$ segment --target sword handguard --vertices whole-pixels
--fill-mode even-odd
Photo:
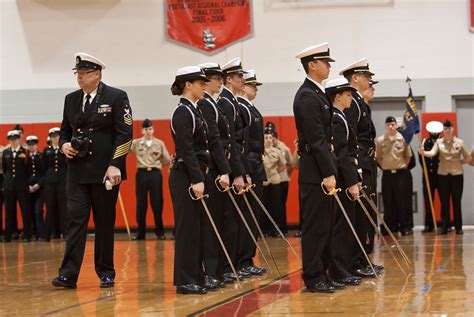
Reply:
[[[188,192],[192,200],[196,201],[199,200],[206,198],[209,198],[209,195],[207,194],[203,195],[200,197],[196,197],[193,191],[192,190],[192,185],[190,185],[189,189],[188,187]]]
[[[357,196],[359,197],[353,198],[352,196],[349,192],[349,187],[345,189],[345,193],[349,200],[351,201],[355,201],[361,197],[363,196],[361,195]]]
[[[325,187],[322,181],[321,183],[321,187],[324,194],[330,196],[336,194],[336,193],[341,191],[341,189],[339,188],[335,188],[328,192]]]
[[[229,190],[230,190],[230,186],[229,186],[226,188],[224,188],[221,186],[219,181],[220,181],[221,176],[219,176],[214,180],[216,181],[214,181],[217,188],[220,192],[225,192]]]
[[[246,189],[243,189],[239,191],[237,191],[235,186],[233,184],[231,187],[233,192],[237,195],[241,195],[247,191]]]

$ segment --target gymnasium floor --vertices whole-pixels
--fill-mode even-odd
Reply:
[[[64,248],[64,242],[40,243],[36,242],[27,244],[20,243],[0,244],[0,316],[177,316],[192,315],[215,316],[276,315],[302,315],[315,316],[323,314],[340,315],[373,315],[394,316],[425,315],[474,315],[474,231],[466,230],[464,236],[449,235],[445,236],[423,235],[418,231],[412,237],[403,237],[399,241],[412,262],[408,277],[403,275],[386,249],[378,246],[374,258],[375,262],[385,265],[387,271],[377,279],[364,280],[360,286],[348,288],[333,294],[313,294],[304,290],[300,275],[300,263],[280,239],[269,238],[269,242],[282,275],[280,279],[275,271],[264,278],[256,278],[243,281],[243,289],[231,287],[202,296],[176,295],[172,282],[173,272],[173,242],[152,240],[144,242],[129,242],[126,235],[118,234],[115,249],[115,258],[117,274],[115,288],[104,290],[99,289],[93,266],[93,243],[89,240],[77,290],[56,290],[49,283],[56,274]],[[289,238],[292,245],[300,252],[299,239]]]

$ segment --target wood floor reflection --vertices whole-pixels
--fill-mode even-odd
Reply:
[[[126,240],[126,235],[118,235],[115,247],[115,262],[117,273],[115,289],[102,290],[98,287],[99,281],[94,271],[93,260],[93,242],[88,241],[82,270],[77,290],[55,290],[49,283],[56,274],[64,249],[64,243],[57,241],[49,243],[18,243],[0,244],[0,316],[29,316],[42,315],[65,316],[177,316],[200,314],[207,316],[282,315],[318,315],[324,313],[338,315],[404,315],[425,314],[474,315],[474,231],[466,230],[464,236],[449,235],[445,236],[423,235],[419,232],[410,237],[403,237],[399,241],[413,263],[406,278],[396,266],[388,251],[377,242],[377,250],[374,255],[374,261],[386,266],[386,272],[377,280],[364,280],[362,285],[330,294],[314,294],[304,291],[300,275],[300,263],[281,240],[272,238],[268,240],[283,277],[280,279],[275,271],[267,276],[244,281],[243,288],[231,287],[202,296],[176,295],[172,285],[173,267],[173,242],[152,240],[133,242]],[[289,238],[292,244],[299,253],[299,239]]]

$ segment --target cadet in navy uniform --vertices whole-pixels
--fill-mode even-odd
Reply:
[[[3,204],[4,200],[3,193],[3,175],[2,160],[4,148],[0,144],[0,241],[3,236],[4,233],[3,228]]]
[[[229,176],[231,172],[230,164],[228,160],[230,156],[230,129],[227,119],[219,107],[217,107],[217,101],[213,98],[221,91],[223,74],[219,64],[215,63],[207,63],[198,65],[204,72],[209,80],[206,85],[206,91],[203,98],[197,102],[198,108],[207,124],[208,130],[208,142],[210,154],[209,171],[206,178],[205,185],[208,193],[212,199],[208,200],[208,205],[214,221],[220,233],[223,233],[224,223],[224,211],[229,209],[230,202],[227,194],[219,192],[215,184],[215,179],[220,175],[220,185],[224,188],[228,187],[230,183]],[[222,276],[224,272],[224,255],[216,235],[209,221],[204,219],[203,236],[203,265],[206,276],[206,288],[211,289],[222,288],[226,286]]]
[[[250,176],[246,174],[244,150],[245,136],[245,128],[238,101],[236,96],[244,84],[243,74],[246,72],[243,69],[239,58],[235,58],[222,65],[224,87],[219,97],[218,104],[218,108],[223,112],[227,119],[231,136],[230,141],[230,157],[229,161],[232,172],[231,177],[232,183],[239,192],[241,190],[251,182]],[[236,264],[237,261],[237,254],[239,247],[239,226],[243,226],[240,218],[232,205],[229,204],[230,207],[225,211],[225,226],[223,234],[227,249],[231,257]],[[224,278],[227,283],[237,279],[231,271],[229,264],[225,261],[224,274]],[[234,195],[237,202],[242,207],[242,200],[241,196]],[[239,278],[243,277],[239,272]]]
[[[101,80],[105,64],[96,57],[83,53],[76,53],[75,72],[80,89],[66,96],[60,134],[60,149],[68,158],[67,181],[66,191],[69,221],[66,230],[66,250],[59,272],[59,276],[53,279],[53,285],[57,287],[75,288],[85,249],[87,228],[91,206],[95,227],[95,243],[94,256],[96,273],[100,279],[100,288],[114,287],[115,272],[113,259],[114,249],[114,228],[116,212],[115,208],[119,191],[119,183],[126,178],[126,156],[131,147],[133,122],[131,109],[126,92],[106,85]]]
[[[180,102],[173,113],[171,121],[172,136],[175,144],[176,153],[170,173],[169,184],[174,211],[175,229],[174,285],[178,294],[205,294],[209,290],[204,287],[204,273],[202,267],[202,248],[203,226],[205,214],[200,201],[193,200],[187,192],[190,186],[195,197],[200,198],[204,194],[206,175],[208,171],[209,156],[206,123],[197,107],[197,100],[204,98],[206,76],[198,66],[189,66],[178,69],[171,91],[173,95],[181,95]]]
[[[30,215],[32,222],[32,233],[35,239],[41,239],[43,232],[43,225],[44,221],[43,214],[44,213],[43,208],[44,201],[43,194],[42,181],[43,171],[41,161],[42,155],[38,150],[38,136],[31,135],[26,137],[26,142],[28,150],[27,170],[29,189],[29,199]]]
[[[321,182],[328,192],[336,188],[336,170],[335,157],[332,142],[331,124],[333,113],[333,109],[321,82],[327,78],[331,67],[329,63],[334,61],[330,56],[328,42],[303,49],[296,57],[300,59],[307,76],[304,82],[298,90],[295,96],[293,107],[298,137],[298,148],[300,156],[299,165],[299,194],[303,217],[302,236],[301,240],[302,250],[303,271],[302,276],[307,289],[313,292],[335,292],[335,287],[327,274],[331,258],[331,253],[334,218],[334,202],[332,197],[323,194]]]
[[[344,191],[348,188],[349,194],[356,199],[359,195],[359,187],[361,180],[358,172],[357,149],[357,139],[353,129],[349,126],[343,110],[349,108],[352,100],[352,92],[356,90],[348,84],[348,80],[342,77],[327,82],[325,86],[326,92],[334,108],[334,114],[332,125],[333,141],[336,155],[337,175],[337,184]],[[350,273],[352,269],[353,249],[358,246],[347,221],[338,205],[336,213],[336,219],[334,231],[333,250],[332,261],[329,270],[330,277],[338,283],[345,285],[359,285],[362,278],[354,276]],[[339,197],[352,224],[355,218],[355,202],[348,199],[345,194],[341,194]]]
[[[66,178],[67,170],[66,157],[59,149],[59,138],[60,128],[54,127],[49,130],[50,145],[44,148],[42,158],[42,163],[44,171],[43,183],[44,187],[44,194],[46,205],[46,212],[45,227],[43,239],[46,241],[50,241],[53,230],[58,234],[64,234],[67,222]]]
[[[352,92],[353,99],[350,107],[344,110],[349,125],[353,128],[358,140],[358,162],[362,172],[363,185],[367,186],[366,193],[372,195],[376,193],[377,165],[375,159],[375,144],[374,142],[376,135],[375,127],[371,118],[371,109],[364,100],[362,93],[370,88],[371,78],[374,74],[370,71],[369,67],[368,60],[364,58],[345,67],[339,74],[344,76],[348,81],[357,91]],[[375,232],[361,207],[357,203],[356,208],[354,226],[358,234],[360,240],[364,243],[367,253],[372,253],[374,237]],[[370,268],[360,249],[355,246],[354,249],[353,274],[357,276],[370,278],[375,277],[375,273]],[[372,218],[376,219],[375,215],[372,211],[368,204],[366,204],[367,208],[372,214]],[[384,269],[380,264],[373,267],[380,271]],[[369,243],[365,243],[368,238]],[[372,199],[376,199],[373,195]]]
[[[255,186],[253,189],[261,201],[263,198],[263,183],[266,179],[262,158],[264,151],[264,126],[263,117],[257,108],[254,106],[253,101],[257,95],[258,87],[263,84],[258,82],[254,70],[248,70],[243,76],[244,84],[239,92],[238,101],[239,102],[242,116],[245,120],[247,128],[246,139],[244,150],[247,164],[246,171]],[[240,226],[239,239],[240,239],[239,248],[237,256],[237,266],[240,274],[244,275],[263,275],[266,269],[255,266],[253,260],[256,254],[256,247],[249,234],[244,226]],[[258,237],[258,231],[246,204],[242,204],[242,210],[250,227],[255,237]],[[247,195],[248,199],[253,210],[257,217],[258,221],[262,222],[261,210],[257,202],[252,195]]]
[[[439,154],[431,158],[425,157],[426,168],[427,170],[431,194],[434,204],[435,191],[439,191],[438,182],[438,177],[437,173],[439,162]],[[422,139],[422,146],[425,151],[430,151],[434,146],[436,142],[439,138],[440,134],[443,130],[443,124],[438,121],[431,121],[426,124],[426,129],[429,134],[428,138]],[[421,233],[426,233],[433,232],[434,226],[430,202],[429,203],[428,191],[425,177],[423,176],[423,192],[425,216],[425,226]],[[419,162],[422,167],[422,158],[420,153],[419,155]]]
[[[4,150],[2,160],[2,166],[4,175],[3,186],[5,205],[5,217],[6,223],[5,232],[1,242],[11,242],[13,231],[15,230],[16,208],[17,202],[19,203],[23,220],[23,242],[31,242],[31,219],[29,211],[28,188],[28,178],[26,165],[27,155],[26,149],[20,146],[20,132],[17,130],[10,130],[7,135],[9,141],[10,147]]]

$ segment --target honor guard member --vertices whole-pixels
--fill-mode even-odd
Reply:
[[[95,245],[94,250],[95,270],[100,280],[100,288],[114,287],[115,272],[113,259],[114,249],[114,229],[116,213],[115,209],[121,181],[126,179],[126,156],[131,146],[133,125],[132,112],[126,92],[107,85],[101,81],[105,64],[97,58],[85,53],[76,53],[75,73],[80,89],[66,96],[60,134],[60,148],[68,160],[66,194],[67,192],[68,222],[66,230],[66,247],[63,261],[59,270],[59,276],[53,279],[52,284],[57,287],[75,288],[85,250],[87,228],[91,207],[95,226]]]
[[[409,225],[405,222],[407,218],[405,214],[407,207],[408,199],[405,194],[405,187],[409,180],[409,175],[408,167],[412,154],[409,146],[404,139],[401,133],[397,131],[397,124],[396,119],[392,116],[388,116],[385,121],[385,125],[386,133],[376,139],[376,154],[377,162],[383,171],[382,180],[382,194],[384,209],[384,219],[387,225],[392,232],[402,232]],[[386,234],[385,230],[381,231]]]
[[[357,139],[353,130],[348,123],[344,111],[351,106],[352,98],[352,92],[357,90],[350,86],[347,80],[342,77],[327,82],[325,86],[326,92],[334,108],[334,114],[332,124],[333,142],[335,149],[337,171],[337,183],[343,192],[347,190],[353,198],[359,198],[359,185],[361,185],[361,181],[358,170],[357,151]],[[348,223],[339,206],[337,207],[332,250],[333,250],[332,261],[329,270],[330,277],[342,285],[359,285],[361,281],[360,277],[351,274],[354,248],[359,248]],[[350,200],[344,193],[339,196],[345,210],[352,224],[355,218],[355,202]]]
[[[247,186],[248,182],[251,181],[245,170],[246,162],[245,163],[244,149],[245,137],[244,124],[239,105],[236,95],[241,89],[244,83],[243,76],[245,72],[242,67],[239,57],[231,60],[222,66],[224,86],[218,100],[217,106],[224,114],[229,125],[230,136],[230,154],[229,163],[232,171],[231,176],[231,181],[236,190],[240,191]],[[237,254],[239,247],[239,239],[238,235],[240,231],[239,226],[243,225],[234,207],[229,204],[230,208],[225,211],[225,226],[223,234],[223,238],[230,256],[236,263],[237,259]],[[230,265],[225,261],[223,278],[227,283],[237,279],[231,271]],[[235,196],[237,202],[241,207],[242,201],[240,196]],[[241,274],[239,273],[241,279]]]
[[[334,292],[335,288],[328,276],[327,272],[331,259],[334,211],[335,203],[332,197],[324,194],[322,185],[328,193],[336,188],[336,168],[334,150],[332,143],[331,123],[333,114],[333,109],[321,83],[328,77],[331,67],[329,63],[334,61],[330,56],[328,42],[306,48],[297,54],[296,58],[300,59],[307,77],[295,95],[293,109],[298,137],[298,147],[300,155],[299,166],[299,197],[304,219],[301,237],[303,269],[302,277],[307,288],[312,292]]]
[[[171,91],[173,95],[181,96],[180,101],[173,113],[171,121],[171,128],[173,140],[175,144],[176,154],[170,171],[169,184],[174,211],[175,231],[174,283],[178,294],[206,294],[209,290],[204,287],[205,281],[202,265],[202,247],[203,227],[205,214],[200,201],[191,199],[190,192],[197,198],[202,198],[205,188],[205,181],[208,170],[209,155],[206,123],[197,107],[197,101],[204,97],[206,76],[198,66],[189,66],[178,69]]]
[[[50,139],[50,144],[44,148],[42,158],[42,163],[44,171],[43,183],[44,187],[44,197],[46,204],[46,214],[44,235],[43,237],[45,241],[50,241],[51,237],[62,235],[64,236],[68,218],[66,189],[67,167],[66,158],[65,154],[60,151],[59,146],[59,140],[60,128],[54,127],[49,130],[48,138]]]
[[[7,135],[9,143],[9,147],[3,151],[2,166],[4,175],[3,188],[5,203],[5,232],[1,242],[11,242],[13,231],[15,230],[16,208],[17,202],[19,203],[23,220],[23,242],[31,242],[31,219],[29,211],[28,183],[27,166],[27,154],[26,149],[20,146],[20,132],[17,130],[10,130]]]
[[[38,150],[38,136],[31,135],[26,137],[26,142],[28,151],[27,168],[29,191],[29,207],[30,217],[32,221],[32,233],[35,239],[35,240],[40,239],[43,235],[43,222],[44,224],[43,207],[44,201],[42,183],[43,170],[41,162],[42,155]]]
[[[205,185],[207,192],[212,199],[207,201],[212,217],[219,232],[223,232],[224,224],[225,211],[229,209],[230,202],[227,194],[220,192],[215,184],[216,177],[220,177],[220,186],[226,189],[230,184],[230,180],[229,176],[232,171],[229,162],[231,150],[231,137],[229,125],[226,117],[222,111],[217,105],[217,101],[213,98],[220,93],[223,81],[223,74],[219,64],[215,63],[206,63],[198,65],[204,72],[208,80],[205,90],[204,97],[197,102],[198,108],[207,124],[208,130],[208,145],[210,153],[209,171],[206,177]],[[203,265],[206,276],[205,287],[208,289],[224,288],[226,285],[222,276],[224,272],[224,255],[221,246],[209,220],[205,218],[203,232]]]
[[[364,58],[345,67],[339,74],[343,76],[347,79],[351,86],[358,90],[352,92],[353,99],[350,107],[344,111],[349,125],[353,128],[358,140],[358,160],[359,166],[362,170],[362,177],[363,185],[367,187],[365,191],[375,200],[376,195],[377,165],[375,159],[375,145],[376,131],[371,116],[371,110],[368,104],[364,100],[362,93],[370,88],[371,77],[374,75],[369,68],[368,60]],[[369,255],[373,250],[375,230],[370,226],[367,218],[360,205],[356,204],[356,208],[354,226],[357,232],[360,241],[365,242],[365,250]],[[362,277],[373,278],[375,274],[370,267],[360,250],[357,246],[354,250],[353,274]],[[371,214],[372,218],[376,220],[376,216],[372,211],[370,207],[366,204],[367,208]],[[379,265],[374,265],[375,270],[383,270],[383,266]]]
[[[426,168],[429,182],[429,186],[431,193],[431,197],[435,198],[435,191],[438,191],[439,196],[439,190],[437,173],[439,164],[439,153],[431,158],[425,158]],[[430,151],[440,136],[440,134],[443,130],[443,124],[438,121],[431,121],[426,124],[426,129],[429,133],[428,138],[424,138],[422,141],[422,148],[426,151]],[[426,179],[423,174],[423,194],[425,210],[425,226],[421,233],[426,233],[433,232],[434,227],[433,218],[433,213],[429,200]],[[419,162],[422,166],[422,158],[420,153],[419,156]]]
[[[132,240],[144,240],[146,233],[146,213],[148,206],[148,192],[150,196],[150,201],[153,212],[155,224],[155,234],[159,240],[165,240],[164,230],[162,218],[163,204],[162,168],[170,163],[170,155],[163,141],[154,137],[154,128],[152,123],[149,119],[145,119],[142,124],[142,138],[133,140],[131,148],[131,152],[135,154],[137,159],[136,188],[136,219],[138,227],[138,231]]]
[[[4,233],[3,228],[3,204],[4,200],[3,193],[3,175],[2,160],[4,148],[0,144],[0,241],[3,236]]]
[[[240,106],[242,116],[245,120],[246,124],[246,138],[244,146],[244,154],[247,162],[246,171],[255,186],[253,190],[262,201],[263,197],[263,183],[266,179],[262,158],[264,151],[264,126],[263,117],[253,103],[257,95],[258,87],[262,85],[256,78],[255,70],[248,70],[243,76],[244,84],[238,94],[237,100]],[[255,275],[260,276],[266,272],[266,269],[255,266],[253,260],[256,254],[256,246],[244,226],[240,226],[239,239],[240,239],[237,257],[237,263],[238,273],[244,276]],[[258,231],[246,204],[243,204],[241,208],[254,236],[258,238]],[[255,213],[261,209],[252,194],[247,196],[252,209]],[[257,220],[261,222],[262,217],[256,214]]]
[[[442,221],[440,230],[440,234],[447,234],[450,223],[450,206],[452,201],[453,211],[453,217],[456,234],[463,235],[462,224],[462,218],[461,201],[463,189],[463,169],[462,164],[469,164],[472,160],[470,153],[464,141],[455,136],[453,124],[448,119],[443,124],[443,130],[444,136],[438,140],[430,151],[419,150],[422,154],[429,158],[439,155],[439,164],[437,172],[438,176],[439,195],[441,203],[441,211]]]

